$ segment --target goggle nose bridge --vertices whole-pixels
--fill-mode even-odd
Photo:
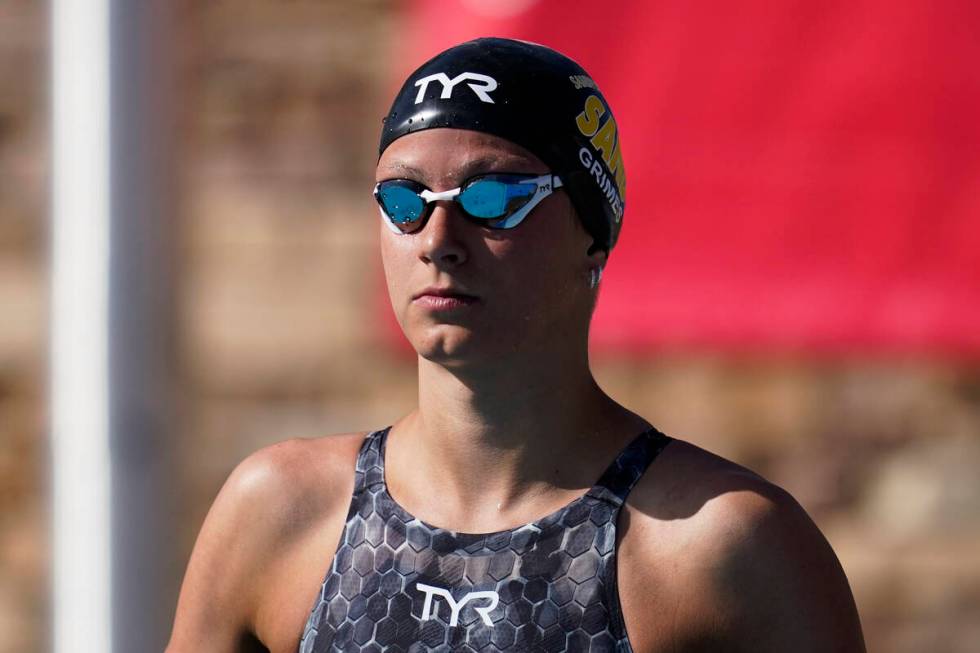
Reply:
[[[462,187],[441,192],[434,192],[426,189],[417,194],[428,203],[435,201],[446,200],[451,200],[459,195],[462,191]]]

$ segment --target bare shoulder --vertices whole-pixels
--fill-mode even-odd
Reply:
[[[789,493],[747,469],[683,441],[673,441],[653,464],[630,496],[623,516],[619,563],[621,596],[631,637],[640,639],[637,651],[673,646],[679,650],[772,651],[864,651],[857,611],[844,573],[831,547],[805,511]],[[671,606],[665,615],[648,609],[650,605]],[[666,634],[672,641],[661,641]]]
[[[356,433],[329,436],[312,439],[291,439],[268,446],[250,455],[233,470],[215,500],[201,533],[201,538],[233,539],[247,532],[250,537],[235,546],[258,554],[288,546],[317,524],[334,504],[348,502],[353,485],[354,462],[364,434]]]
[[[252,454],[239,464],[228,478],[215,503],[215,509],[227,503],[231,513],[247,512],[251,520],[257,518],[271,520],[275,525],[270,535],[282,537],[310,523],[311,512],[317,512],[339,498],[348,501],[353,484],[354,462],[364,437],[364,433],[350,433],[307,439],[291,439],[268,446]]]
[[[346,510],[353,486],[355,459],[365,434],[353,433],[310,439],[293,439],[274,444],[251,454],[232,471],[213,503],[198,536],[182,586],[169,651],[202,650],[206,640],[208,650],[241,650],[244,640],[261,629],[268,597],[277,593],[290,594],[297,588],[283,586],[277,575],[297,563],[308,563],[310,552],[318,551],[321,540],[328,541]],[[315,575],[309,582],[319,582]]]

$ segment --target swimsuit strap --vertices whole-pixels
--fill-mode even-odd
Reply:
[[[618,505],[623,503],[631,490],[649,466],[672,439],[653,427],[641,433],[624,448],[607,468],[587,495],[606,500]],[[384,453],[386,437],[391,426],[371,433],[366,436],[357,457],[355,476],[355,494],[376,486],[384,486]]]
[[[673,439],[652,427],[633,439],[607,468],[596,484],[586,495],[610,501],[618,506],[624,502],[632,489],[653,461]]]
[[[384,462],[383,451],[384,439],[391,427],[389,427],[370,433],[365,437],[357,457],[355,471],[354,495],[378,485],[384,486]]]

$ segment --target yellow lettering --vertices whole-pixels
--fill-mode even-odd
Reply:
[[[615,176],[616,182],[621,198],[625,199],[625,190],[626,180],[624,168],[621,165],[620,168],[616,171]]]
[[[617,187],[619,191],[620,197],[625,197],[625,171],[621,152],[618,141],[609,163],[610,171],[615,177]]]
[[[576,123],[580,131],[584,136],[589,137],[593,136],[599,128],[599,118],[607,111],[601,100],[595,95],[590,95],[585,102],[584,110],[576,117]]]
[[[604,160],[608,167],[615,151],[617,143],[616,135],[617,131],[615,120],[610,116],[591,140],[592,146],[598,151],[602,152]]]

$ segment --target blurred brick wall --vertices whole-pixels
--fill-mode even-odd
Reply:
[[[245,2],[194,6],[185,12],[182,39],[180,205],[178,260],[180,392],[185,396],[181,445],[187,452],[188,523],[182,544],[190,546],[210,501],[232,464],[254,449],[277,439],[361,428],[398,414],[388,398],[409,406],[411,371],[385,354],[377,330],[381,263],[375,247],[376,214],[371,191],[393,12],[386,2]]]
[[[376,244],[377,216],[370,193],[380,119],[392,90],[387,68],[397,34],[393,2],[243,0],[235,3],[181,3],[174,52],[179,84],[176,282],[180,413],[173,441],[182,467],[174,485],[183,509],[176,545],[184,562],[209,504],[229,470],[252,450],[279,439],[382,426],[413,406],[415,390],[414,361],[385,347],[379,325],[382,284]],[[974,651],[980,638],[980,389],[980,369],[951,361],[766,359],[672,352],[648,360],[596,359],[596,372],[605,388],[668,432],[745,463],[789,489],[818,521],[842,559],[853,585],[871,650],[900,653]],[[44,239],[46,111],[44,87],[45,23],[37,2],[6,2],[0,10],[0,653],[41,649],[48,621],[43,402],[45,292]],[[161,597],[161,610],[172,611],[174,597]]]
[[[0,2],[0,653],[37,650],[41,645],[47,613],[47,530],[45,504],[45,447],[43,421],[43,401],[46,293],[44,209],[46,205],[46,26],[42,3],[22,0]]]

